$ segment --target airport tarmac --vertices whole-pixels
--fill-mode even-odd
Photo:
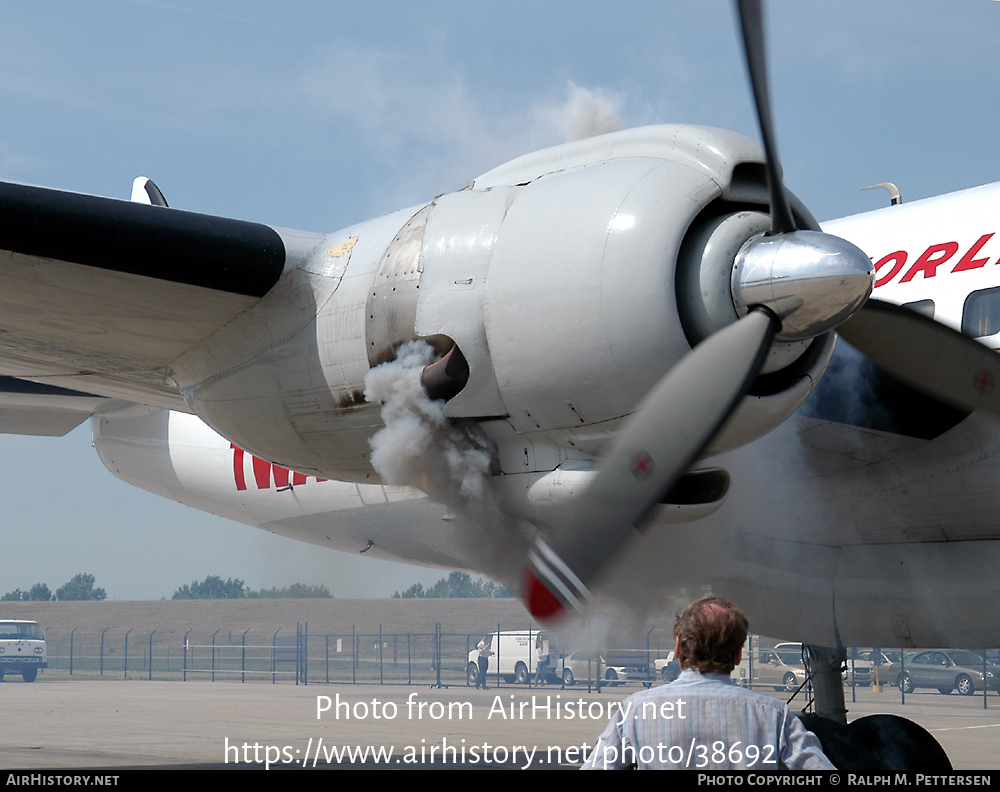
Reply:
[[[54,768],[101,768],[246,765],[256,761],[298,768],[303,761],[320,767],[345,749],[367,751],[368,766],[379,749],[399,767],[426,765],[446,752],[450,760],[485,769],[496,763],[506,767],[575,766],[605,725],[616,702],[637,688],[628,687],[587,694],[586,689],[541,688],[528,690],[512,687],[481,691],[464,687],[445,688],[355,685],[182,682],[87,680],[54,680],[31,684],[10,682],[0,685],[0,707],[6,724],[0,732],[0,767],[7,769]],[[980,700],[927,694],[908,697],[904,708],[891,695],[873,702],[849,704],[851,719],[884,711],[909,717],[930,730],[945,748],[956,770],[1000,769],[997,741],[1000,736],[1000,707],[984,710]]]

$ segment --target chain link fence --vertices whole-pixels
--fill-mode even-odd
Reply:
[[[872,648],[849,648],[842,672],[846,702],[941,705],[986,709],[1000,706],[1000,679],[996,649],[924,649],[876,647]],[[742,663],[733,676],[743,684],[755,689],[796,695],[795,701],[801,702],[800,708],[813,699],[802,644],[778,641],[757,636],[749,636]]]
[[[445,632],[439,623],[433,633],[351,632],[310,634],[306,623],[279,630],[268,635],[220,630],[210,633],[169,634],[125,632],[46,634],[49,666],[42,674],[168,680],[254,681],[307,683],[460,686],[475,683],[472,654],[483,635]],[[846,702],[960,705],[983,708],[1000,707],[1000,677],[996,676],[998,652],[994,649],[966,650],[850,649],[843,671]],[[805,707],[813,696],[801,645],[750,635],[733,679],[742,685],[791,699],[794,708]],[[568,678],[589,689],[648,686],[673,680],[679,670],[666,647],[647,647],[643,649],[608,647],[588,652],[585,666],[573,665],[578,679]],[[533,681],[535,666],[528,660],[523,674],[512,673],[503,657],[492,657],[487,684],[524,688]],[[561,650],[550,659],[555,672],[548,678],[549,684],[562,685],[573,654]],[[524,636],[532,647],[538,631],[505,631],[500,624],[496,634]]]

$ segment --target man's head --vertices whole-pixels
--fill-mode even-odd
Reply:
[[[676,657],[682,669],[693,668],[702,673],[731,673],[739,661],[748,630],[748,619],[738,607],[727,600],[713,596],[706,596],[695,601],[676,617],[674,628],[676,643]]]

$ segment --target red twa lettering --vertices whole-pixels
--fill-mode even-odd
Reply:
[[[982,236],[963,257],[957,265],[953,268],[952,272],[958,272],[983,267],[987,262],[989,258],[972,259],[994,234],[990,233]]]
[[[281,489],[289,486],[290,476],[293,486],[305,484],[307,480],[306,476],[278,465],[274,465],[251,454],[252,465],[255,483],[258,490],[270,488],[273,474],[273,480],[276,488]],[[233,461],[234,479],[237,490],[242,491],[247,489],[244,465],[245,451],[231,443],[231,448],[234,453]],[[316,478],[316,482],[324,482],[328,479]]]
[[[271,473],[271,463],[252,455],[252,463],[255,481],[258,489],[266,489],[270,487]]]
[[[955,254],[960,246],[956,241],[929,246],[903,277],[900,282],[905,283],[910,281],[919,272],[923,272],[924,278],[934,277],[936,273],[936,268]]]
[[[246,485],[243,465],[244,453],[243,449],[236,447],[233,443],[230,448],[234,450],[234,477],[236,485],[238,491],[246,490]]]

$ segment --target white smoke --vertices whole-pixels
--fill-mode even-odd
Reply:
[[[449,506],[458,507],[462,502],[484,497],[491,462],[489,453],[472,442],[469,436],[453,426],[445,414],[445,402],[430,400],[419,381],[422,368],[436,360],[433,348],[424,341],[409,341],[399,348],[396,360],[379,366],[370,371],[365,380],[365,394],[368,401],[381,403],[384,427],[370,439],[373,466],[385,483],[416,487]]]
[[[400,346],[396,359],[372,369],[365,378],[365,395],[368,401],[381,404],[384,427],[370,439],[372,465],[386,484],[415,487],[451,509],[457,517],[458,538],[465,546],[466,553],[476,558],[479,569],[508,583],[514,580],[525,555],[531,529],[526,522],[505,512],[490,483],[493,454],[490,440],[473,426],[466,428],[455,425],[445,414],[445,401],[431,401],[420,383],[421,368],[435,361],[436,355],[432,347],[424,341],[409,341]]]
[[[616,95],[608,95],[598,90],[593,91],[569,81],[568,86],[569,95],[565,104],[555,109],[542,110],[540,114],[544,122],[555,129],[566,141],[573,141],[620,130],[623,126],[619,114],[621,107],[621,98]]]

